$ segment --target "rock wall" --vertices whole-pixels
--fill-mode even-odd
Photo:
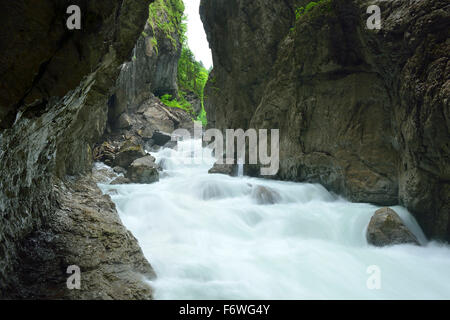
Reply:
[[[151,1],[118,0],[90,1],[85,0],[63,1],[37,1],[19,0],[0,2],[0,15],[3,25],[0,35],[0,119],[3,129],[0,134],[0,248],[0,297],[45,297],[44,292],[50,297],[70,298],[77,294],[68,292],[62,279],[67,279],[65,262],[84,264],[89,253],[95,262],[86,268],[100,280],[92,283],[91,292],[97,292],[99,297],[115,296],[110,287],[113,276],[121,283],[131,280],[129,273],[113,271],[105,265],[115,262],[103,254],[103,250],[91,251],[84,247],[87,242],[78,242],[77,228],[102,230],[102,226],[95,226],[96,219],[78,213],[89,212],[90,203],[82,206],[84,197],[73,198],[71,202],[64,199],[77,190],[68,186],[62,194],[57,192],[59,186],[82,174],[89,173],[92,167],[92,148],[106,128],[108,108],[107,101],[119,73],[119,66],[131,57],[131,52],[148,16],[148,6]],[[122,269],[152,274],[151,266],[142,262],[144,258],[136,242],[123,227],[116,227],[112,237],[124,238],[122,251],[115,254],[131,257],[124,260]],[[80,5],[82,13],[82,30],[68,31],[65,24],[67,19],[66,8],[72,4]],[[44,291],[50,277],[62,280],[56,283],[66,292],[53,295],[55,288]],[[118,250],[93,235],[85,235],[107,251]],[[139,294],[122,295],[121,297],[152,297],[148,287]],[[46,251],[43,259],[48,258],[47,264],[41,265],[42,260],[26,256]],[[103,197],[98,189],[93,188],[88,192],[92,198]],[[42,281],[35,292],[29,292],[36,281]],[[112,206],[105,214],[117,214]],[[103,204],[113,206],[110,200],[103,199]],[[43,240],[38,238],[39,230],[45,235]],[[117,225],[118,217],[110,217]],[[66,218],[67,211],[75,215]],[[85,249],[77,251],[77,244]],[[46,277],[35,277],[39,272]]]
[[[120,75],[117,81],[115,93],[110,99],[110,109],[109,114],[110,122],[113,127],[118,125],[118,118],[124,113],[132,113],[146,100],[152,97],[152,95],[161,96],[168,93],[174,97],[178,96],[177,75],[178,63],[181,53],[182,46],[180,37],[181,19],[178,22],[176,15],[182,15],[181,8],[177,8],[176,5],[180,0],[158,0],[151,5],[154,7],[154,17],[150,17],[146,23],[145,28],[134,47],[132,60],[122,65]],[[166,27],[171,24],[171,28]]]
[[[447,1],[435,0],[413,1],[406,0],[396,1],[334,0],[323,2],[296,20],[294,12],[297,7],[306,5],[310,1],[220,0],[202,0],[200,11],[213,54],[214,68],[205,90],[209,126],[220,128],[257,128],[280,129],[280,169],[276,178],[288,180],[318,182],[353,201],[370,202],[380,205],[403,204],[413,213],[428,237],[450,241],[450,166],[449,111],[450,73],[449,53],[450,7]],[[367,7],[373,4],[380,5],[382,16],[382,30],[366,29]]]

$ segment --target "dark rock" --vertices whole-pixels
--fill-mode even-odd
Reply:
[[[165,143],[163,147],[165,148],[176,149],[178,144],[178,142],[176,141],[170,141],[166,143],[166,145]]]
[[[158,167],[155,163],[155,158],[150,155],[136,160],[129,166],[126,177],[132,182],[137,183],[148,184],[153,183],[159,181]]]
[[[127,145],[123,147],[122,147],[116,155],[114,160],[114,164],[115,166],[119,166],[124,168],[128,168],[131,164],[134,161],[139,158],[141,158],[146,155],[145,151],[141,145]]]
[[[89,261],[95,252],[86,249],[86,238],[96,247],[109,246],[110,252],[104,254],[104,260],[116,254],[116,259],[97,265],[98,280],[87,278],[85,284],[92,294],[99,293],[105,298],[121,297],[126,299],[151,297],[149,288],[140,290],[128,271],[134,263],[127,264],[128,257],[140,255],[140,261],[145,261],[136,243],[133,249],[129,246],[132,236],[124,232],[121,240],[125,241],[125,251],[115,245],[121,237],[117,236],[103,242],[86,234],[88,228],[95,228],[96,218],[89,220],[83,218],[84,212],[90,212],[89,205],[98,210],[93,201],[83,206],[80,200],[73,220],[65,223],[70,211],[61,209],[61,203],[70,208],[70,198],[63,201],[62,195],[54,191],[53,186],[72,177],[90,173],[93,163],[93,148],[105,132],[108,110],[108,94],[120,71],[119,66],[128,58],[148,16],[148,1],[111,0],[82,5],[83,31],[67,31],[65,11],[71,2],[58,0],[38,1],[0,1],[0,18],[2,25],[0,32],[1,63],[0,68],[0,127],[9,128],[0,132],[0,209],[0,298],[45,298],[45,294],[54,298],[88,298],[86,291],[67,292],[65,285],[67,263],[75,264],[80,261]],[[45,268],[39,258],[40,251],[32,251],[32,235],[38,237],[39,230],[45,235],[42,239],[61,239],[56,248],[51,241],[46,247]],[[123,280],[116,293],[111,290],[115,278]],[[47,232],[42,229],[51,220],[56,222]],[[58,270],[63,278],[52,278],[55,274],[49,270]],[[104,278],[101,272],[101,266],[109,270]],[[130,292],[124,285],[129,274]],[[120,220],[116,218],[117,228],[121,227]],[[67,254],[78,248],[77,254]],[[30,276],[41,271],[40,276]],[[123,252],[123,263],[119,258]],[[109,215],[100,211],[99,215]],[[99,255],[92,262],[98,261]],[[117,214],[112,208],[111,213]]]
[[[171,135],[167,134],[163,132],[155,131],[152,137],[152,139],[156,145],[163,146],[170,141],[171,141]]]
[[[20,266],[19,279],[16,283],[19,293],[12,298],[41,299],[148,299],[152,299],[152,288],[144,281],[156,278],[153,269],[144,257],[136,239],[122,224],[114,204],[108,195],[103,195],[91,178],[81,178],[73,182],[54,185],[60,208],[49,214],[45,223],[39,230],[30,234],[20,242],[19,256],[23,262]],[[66,269],[72,265],[79,266],[81,273],[81,290],[69,290],[66,285],[67,276]]]
[[[230,164],[232,165],[224,164],[219,164],[216,162],[212,168],[207,172],[210,174],[223,174],[231,176],[237,176],[237,174],[238,168],[236,164]]]
[[[376,211],[373,217],[372,217],[368,226],[366,235],[368,243],[380,247],[390,245],[412,243],[410,244],[420,245],[417,239],[414,235],[404,224],[401,219],[395,211],[389,208],[383,208]]]

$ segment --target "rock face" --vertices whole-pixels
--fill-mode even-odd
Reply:
[[[391,245],[411,243],[416,245],[420,245],[417,239],[414,235],[404,224],[401,219],[395,211],[389,208],[383,208],[376,211],[369,224],[366,235],[368,243],[379,247]]]
[[[85,248],[66,248],[88,236],[103,232],[101,228],[69,235],[68,227],[78,230],[77,223],[82,218],[81,209],[73,207],[74,216],[66,217],[68,211],[59,206],[67,194],[57,192],[54,187],[74,176],[89,173],[92,167],[92,149],[103,133],[107,122],[109,89],[113,86],[119,74],[119,66],[127,59],[131,59],[131,51],[144,26],[150,1],[117,0],[109,1],[19,1],[2,1],[0,5],[0,17],[4,25],[0,32],[1,63],[0,72],[0,120],[4,129],[0,133],[0,235],[0,297],[43,297],[46,283],[38,281],[38,276],[27,278],[27,274],[35,272],[50,273],[41,279],[60,278],[66,262],[83,265],[96,254]],[[145,260],[134,241],[124,228],[119,228],[115,208],[104,212],[106,222],[110,218],[116,222],[109,247],[104,249],[105,255],[93,257],[92,274],[99,281],[91,281],[90,292],[106,293],[100,297],[149,297],[149,289],[142,288],[121,296],[110,287],[113,283],[118,284],[117,288],[124,288],[124,282],[135,283],[136,278],[130,271],[136,262],[126,259],[128,255],[134,256],[134,261]],[[66,27],[66,8],[72,4],[80,5],[83,16],[82,31],[68,31]],[[43,262],[37,257],[27,258],[27,254],[32,254],[31,249],[46,254]],[[94,215],[90,221],[87,216],[80,224],[95,229]],[[91,244],[97,246],[107,245],[100,237],[92,237]],[[92,205],[101,200],[101,194],[92,195]],[[149,273],[149,268],[137,268],[138,272]],[[123,253],[123,264],[114,264]],[[58,286],[53,291],[65,288],[58,279]],[[125,249],[120,249],[118,243],[125,241]],[[71,293],[60,297],[74,297],[75,293]],[[89,297],[86,292],[78,297]],[[33,287],[34,280],[39,282],[37,286]],[[68,251],[67,260],[62,256]],[[105,240],[109,231],[105,229]],[[86,241],[78,243],[84,247]]]
[[[338,0],[324,1],[299,18],[295,18],[294,9],[311,1],[272,1],[260,0],[248,1],[202,0],[200,11],[213,54],[214,67],[205,90],[208,125],[220,129],[233,128],[280,129],[280,169],[276,178],[287,180],[317,182],[353,201],[389,205],[400,204],[406,206],[414,215],[428,237],[450,240],[450,157],[449,130],[450,118],[449,99],[450,87],[449,56],[450,8],[445,0],[378,2],[382,15],[382,30],[368,30],[366,26],[368,2],[363,0]]]
[[[132,182],[137,183],[148,184],[153,183],[159,181],[159,176],[158,167],[155,163],[155,158],[151,156],[147,156],[142,158],[135,160],[130,166],[127,172],[126,177]]]
[[[156,13],[157,18],[149,18],[142,33],[138,40],[134,49],[132,61],[126,63],[122,66],[119,78],[118,78],[114,95],[110,98],[110,107],[109,114],[111,125],[121,127],[121,115],[124,113],[132,113],[145,101],[152,97],[152,95],[161,96],[168,93],[174,97],[178,95],[177,77],[178,63],[181,53],[182,45],[180,41],[180,35],[181,21],[170,21],[175,18],[170,15],[174,12],[182,15],[182,8],[177,8],[176,3],[180,0],[156,0],[152,5]],[[169,30],[166,26],[172,22],[173,28]]]
[[[19,253],[22,263],[20,267],[19,280],[16,285],[19,290],[9,297],[35,299],[152,299],[152,291],[146,280],[154,279],[155,273],[144,257],[136,239],[123,225],[109,196],[103,195],[91,178],[87,177],[56,185],[54,190],[58,201],[57,210],[49,215],[40,229],[32,233],[22,240]],[[69,290],[66,285],[67,277],[67,266],[77,265],[80,269],[80,289]]]

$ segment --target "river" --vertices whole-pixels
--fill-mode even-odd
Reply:
[[[370,219],[378,207],[370,204],[352,203],[329,192],[322,185],[277,181],[245,177],[234,177],[207,174],[215,160],[201,149],[201,140],[179,142],[178,152],[168,148],[152,154],[164,169],[160,181],[150,185],[126,185],[114,186],[118,193],[111,195],[124,224],[135,236],[158,276],[151,284],[155,291],[155,299],[450,299],[450,247],[434,242],[428,242],[414,218],[402,207],[392,207],[400,216],[424,246],[402,245],[380,248],[368,245],[364,234]],[[107,185],[100,185],[104,192],[112,187]],[[373,276],[377,285],[373,288]]]

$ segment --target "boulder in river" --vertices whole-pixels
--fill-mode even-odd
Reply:
[[[146,154],[141,144],[133,144],[131,145],[125,145],[121,147],[119,151],[116,155],[114,160],[114,164],[115,166],[119,166],[124,168],[128,168],[131,164],[133,161],[146,155]]]
[[[256,187],[252,189],[252,191],[251,195],[253,199],[255,199],[258,204],[274,204],[280,201],[281,197],[279,193],[271,188],[263,186],[256,186]]]
[[[411,231],[406,226],[396,212],[390,208],[381,208],[375,212],[374,216],[372,217],[368,226],[366,236],[368,243],[380,247],[390,245],[412,243],[410,244],[420,245],[417,239]]]
[[[153,183],[159,181],[159,176],[158,167],[155,162],[155,158],[149,155],[148,156],[140,158],[134,161],[130,166],[127,172],[126,176],[131,182],[136,183],[148,184]]]
[[[232,165],[226,164],[219,164],[216,162],[213,166],[208,172],[210,174],[223,174],[231,176],[237,176],[237,165],[235,164],[230,164]]]
[[[163,146],[171,140],[171,135],[159,131],[155,131],[153,134],[152,139],[156,145]]]

